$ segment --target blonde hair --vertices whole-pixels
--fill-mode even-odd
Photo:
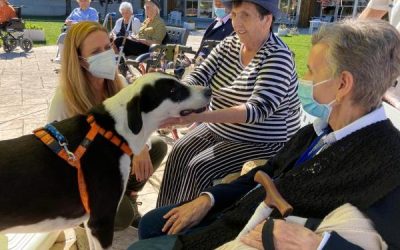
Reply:
[[[63,92],[68,114],[70,116],[87,113],[93,106],[100,104],[103,100],[99,101],[96,97],[95,90],[91,85],[86,73],[86,70],[80,65],[80,50],[83,43],[90,34],[97,31],[102,31],[108,34],[106,29],[97,22],[84,21],[73,25],[66,35],[61,65],[60,86]],[[104,90],[104,97],[107,98],[114,95],[123,88],[123,84],[117,72],[114,81],[105,79]]]

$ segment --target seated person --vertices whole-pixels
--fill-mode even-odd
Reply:
[[[91,7],[90,6],[91,0],[76,0],[79,6],[79,7],[74,9],[67,18],[66,17],[65,23],[67,30],[74,24],[75,24],[82,21],[91,21],[98,22],[99,19],[97,10]],[[56,58],[53,60],[56,62],[60,62],[61,60],[60,56],[62,55],[62,51],[64,46],[64,40],[67,32],[63,32],[58,38],[57,40],[58,50]]]
[[[62,120],[78,114],[85,114],[94,106],[102,103],[105,99],[114,95],[127,84],[122,75],[118,74],[114,52],[111,47],[108,36],[107,30],[97,22],[84,22],[73,25],[66,36],[64,53],[61,66],[60,83],[56,90],[55,95],[51,102],[48,118],[49,123],[55,120]],[[134,219],[137,224],[139,217],[136,200],[137,194],[143,187],[146,181],[160,164],[167,152],[167,145],[160,139],[154,137],[147,145],[140,154],[134,156],[132,163],[132,175],[129,180],[126,193],[121,204],[128,204],[125,206],[121,205],[116,216],[116,228],[122,229],[130,225]],[[123,210],[128,208],[128,212]]]
[[[139,227],[139,235],[141,239],[152,238],[132,244],[131,249],[151,249],[162,241],[165,249],[182,249],[190,249],[200,245],[206,249],[213,249],[235,238],[252,215],[256,207],[266,197],[263,187],[257,187],[253,177],[257,171],[263,171],[271,177],[280,193],[293,207],[292,215],[307,218],[323,219],[332,211],[346,203],[350,203],[370,219],[375,230],[379,233],[390,249],[400,249],[400,240],[398,233],[400,222],[400,133],[386,116],[382,103],[382,96],[400,73],[400,35],[395,28],[383,21],[366,21],[347,20],[322,27],[312,38],[312,46],[307,64],[308,70],[299,84],[299,96],[305,111],[317,117],[314,123],[301,128],[277,155],[271,159],[263,166],[254,169],[230,184],[222,184],[209,188],[197,198],[184,204],[173,205],[153,210],[144,216]],[[251,231],[252,242],[257,244],[259,249],[263,239],[272,239],[277,249],[359,249],[361,248],[345,240],[334,231],[327,234],[323,238],[307,228],[281,220],[273,220],[278,215],[274,212],[268,220],[273,221],[275,226],[261,230]],[[233,17],[234,25],[237,20]]]
[[[129,35],[131,35],[136,36],[139,32],[141,25],[140,21],[138,18],[134,17],[133,12],[132,4],[128,2],[122,2],[119,7],[119,11],[122,16],[122,17],[117,20],[111,34],[114,41],[117,37],[123,37],[126,33],[129,26],[128,36]],[[130,25],[129,23],[130,19],[131,21]]]
[[[9,4],[8,0],[0,0],[0,29],[1,29],[5,28],[9,20],[16,17],[16,13],[13,7]]]
[[[141,28],[136,36],[130,36],[125,42],[123,51],[126,56],[137,56],[149,52],[150,45],[155,44],[161,44],[166,34],[166,27],[164,22],[160,16],[160,4],[158,0],[146,0],[144,6],[145,12],[147,17],[144,21]],[[119,37],[113,42],[118,50],[123,43],[124,39],[123,37]]]
[[[222,178],[231,173],[239,171],[244,163],[253,159],[268,159],[275,155],[294,134],[300,128],[300,103],[296,92],[298,80],[292,55],[287,45],[270,31],[273,22],[273,18],[278,12],[277,3],[269,5],[269,0],[262,0],[260,5],[250,2],[245,2],[232,8],[232,21],[236,34],[225,39],[211,52],[202,64],[195,68],[184,80],[187,84],[209,86],[212,90],[212,97],[208,112],[194,113],[183,117],[170,119],[165,125],[186,124],[196,122],[203,122],[175,143],[171,152],[168,157],[158,199],[157,206],[162,206],[174,204],[197,197],[203,190],[211,186],[214,180]]]
[[[214,21],[208,26],[203,36],[199,49],[195,55],[195,59],[199,57],[203,59],[207,57],[210,52],[210,49],[205,47],[205,41],[210,40],[221,41],[226,37],[233,34],[234,30],[233,31],[232,23],[229,11],[231,11],[223,5],[220,0],[214,0],[214,12],[216,17]]]
[[[214,12],[216,17],[214,21],[208,26],[204,34],[199,48],[194,57],[193,61],[197,66],[206,58],[213,48],[207,47],[206,41],[212,40],[215,41],[221,41],[226,37],[234,34],[229,8],[225,8],[225,7],[221,2],[221,0],[214,0]],[[186,129],[179,131],[183,134],[186,134],[200,124],[198,123],[194,123]]]

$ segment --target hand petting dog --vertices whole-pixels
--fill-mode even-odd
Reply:
[[[146,181],[153,173],[153,167],[150,156],[148,146],[146,145],[142,151],[137,155],[134,156],[132,162],[132,175],[135,175],[137,181],[139,182]]]
[[[197,118],[198,114],[193,113],[185,116],[175,117],[169,118],[161,122],[159,128],[166,128],[173,127],[179,125],[185,125],[190,124],[194,122],[196,122],[199,120],[195,118]]]

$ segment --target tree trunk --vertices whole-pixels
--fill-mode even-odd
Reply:
[[[309,22],[311,18],[311,17],[315,16],[316,9],[320,8],[320,3],[319,3],[315,0],[302,0],[301,3],[300,15],[299,20],[299,27],[305,28],[303,27],[309,27]]]
[[[66,11],[65,16],[69,16],[72,10],[72,0],[66,0]]]

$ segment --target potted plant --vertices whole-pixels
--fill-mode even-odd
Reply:
[[[43,28],[38,26],[33,25],[28,23],[28,24],[25,25],[24,33],[24,37],[27,38],[31,39],[33,41],[45,42],[45,34]]]
[[[288,29],[286,25],[284,24],[280,24],[278,28],[278,36],[287,36],[288,34]]]

